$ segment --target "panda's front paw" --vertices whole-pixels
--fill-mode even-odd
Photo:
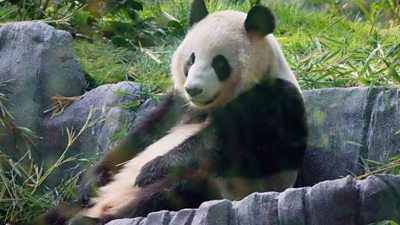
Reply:
[[[78,189],[78,198],[80,202],[84,205],[88,205],[91,197],[96,196],[97,189],[102,186],[106,185],[112,178],[113,174],[111,170],[105,167],[99,166],[95,166],[87,172],[82,180],[82,181]]]

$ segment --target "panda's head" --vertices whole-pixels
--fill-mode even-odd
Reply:
[[[209,14],[203,0],[194,0],[191,8],[189,22],[190,30],[174,54],[172,60],[172,72],[175,90],[178,90],[193,107],[203,109],[217,109],[233,98],[267,76],[271,64],[274,60],[274,47],[268,40],[275,28],[275,18],[268,8],[261,6],[254,6],[247,14],[236,11],[223,11]]]

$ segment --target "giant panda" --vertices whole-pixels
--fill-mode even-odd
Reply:
[[[138,126],[133,129],[121,143],[111,150],[87,172],[79,189],[79,197],[82,203],[62,205],[39,218],[37,224],[102,224],[111,219],[142,216],[157,210],[175,210],[197,207],[206,200],[226,198],[233,200],[240,199],[253,192],[281,191],[293,185],[302,162],[307,139],[307,127],[305,109],[299,84],[289,67],[273,34],[275,27],[275,19],[271,11],[263,6],[253,6],[247,14],[236,11],[222,11],[209,14],[203,0],[194,0],[191,6],[189,20],[190,29],[172,57],[171,70],[174,85],[172,90],[151,113],[146,116]]]

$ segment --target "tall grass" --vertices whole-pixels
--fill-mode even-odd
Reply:
[[[56,170],[65,163],[78,160],[77,156],[66,157],[66,154],[78,137],[87,129],[92,126],[90,121],[95,110],[90,110],[87,120],[81,129],[77,132],[72,129],[67,129],[68,144],[63,152],[57,160],[49,168],[45,169],[43,165],[38,164],[29,157],[30,151],[28,148],[25,154],[17,160],[4,152],[0,148],[0,223],[5,224],[6,222],[19,223],[26,223],[45,211],[54,206],[69,199],[77,199],[75,189],[79,177],[79,173],[69,179],[63,181],[55,187],[48,187],[45,180]]]
[[[277,19],[277,29],[275,34],[290,65],[297,76],[303,89],[325,88],[332,87],[376,86],[398,87],[400,83],[400,39],[399,24],[375,20],[371,20],[371,16],[367,17],[359,12],[354,17],[354,11],[348,11],[342,10],[340,14],[334,9],[340,7],[332,3],[321,5],[297,0],[285,1],[273,1],[267,0],[261,2],[273,9]],[[138,47],[129,50],[123,49],[121,54],[111,44],[102,42],[90,44],[81,41],[76,42],[76,54],[87,70],[89,76],[96,80],[98,84],[117,81],[127,77],[132,80],[165,90],[172,84],[168,81],[170,72],[169,73],[170,56],[185,32],[183,31],[171,37],[174,41],[162,43],[160,46],[148,47],[149,51],[160,60],[158,63]],[[166,2],[148,4],[142,14],[146,16],[169,15],[170,20],[175,20],[182,24],[187,25],[186,19],[187,15],[188,1],[179,1],[178,3]],[[229,4],[219,1],[210,1],[208,7],[211,12],[226,9],[232,9],[247,11],[250,7],[250,3],[246,1],[242,4]],[[98,60],[90,61],[91,55],[105,55],[103,49],[112,49],[113,54]],[[380,13],[376,12],[372,14],[380,18]],[[106,61],[110,62],[108,67],[103,66]],[[114,60],[123,55],[123,60]],[[96,50],[99,45],[100,49]]]

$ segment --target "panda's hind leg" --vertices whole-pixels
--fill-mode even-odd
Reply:
[[[187,172],[188,176],[177,178],[164,178],[144,187],[141,187],[137,193],[128,200],[130,204],[124,204],[124,206],[115,210],[115,212],[105,217],[111,219],[124,218],[129,218],[141,216],[145,217],[149,213],[162,210],[176,211],[185,208],[195,208],[205,201],[215,199],[221,199],[222,197],[217,187],[211,179],[198,171],[192,172]]]

